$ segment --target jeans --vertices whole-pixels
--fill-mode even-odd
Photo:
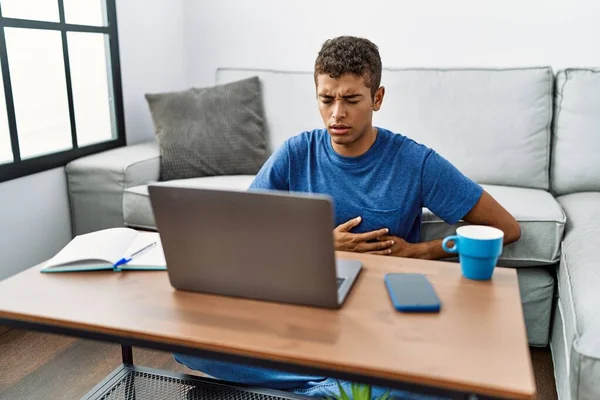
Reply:
[[[200,371],[208,375],[221,380],[260,387],[288,391],[304,396],[319,397],[336,396],[340,394],[338,383],[342,386],[345,392],[351,396],[351,383],[347,381],[317,376],[295,374],[271,369],[249,366],[179,354],[174,354],[175,360],[189,368]],[[412,400],[439,400],[443,398],[427,395],[423,395],[394,389],[390,391],[390,398]],[[377,399],[389,390],[381,387],[372,387],[372,398]]]

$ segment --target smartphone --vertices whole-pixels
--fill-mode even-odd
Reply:
[[[433,287],[425,275],[412,273],[389,273],[384,276],[384,281],[394,308],[399,311],[406,312],[439,312],[441,307],[440,301]]]

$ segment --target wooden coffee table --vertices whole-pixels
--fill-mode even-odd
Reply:
[[[37,266],[0,282],[0,324],[35,330],[121,343],[125,365],[133,365],[131,346],[140,346],[325,376],[426,393],[447,395],[453,398],[504,398],[535,399],[535,385],[515,270],[497,268],[492,281],[478,282],[462,278],[458,264],[346,253],[337,253],[338,257],[362,260],[364,268],[343,307],[339,311],[178,291],[170,286],[166,272],[100,272],[41,274]],[[391,272],[419,272],[428,276],[443,303],[440,314],[402,314],[393,309],[383,282],[384,274]]]

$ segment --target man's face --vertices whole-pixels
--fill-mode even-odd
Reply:
[[[360,142],[366,132],[372,129],[372,115],[374,110],[378,110],[381,104],[383,96],[383,88],[378,89],[373,100],[371,94],[371,89],[366,86],[365,78],[350,73],[346,73],[338,78],[332,78],[327,74],[321,74],[317,76],[317,94],[320,113],[334,144],[345,146],[351,146]]]

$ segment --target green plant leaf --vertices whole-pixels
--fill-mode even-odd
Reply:
[[[366,399],[371,400],[372,394],[372,387],[370,385],[366,385],[366,389],[365,387],[366,393]]]
[[[340,399],[343,400],[351,400],[348,395],[343,388],[343,386],[338,382],[338,387],[340,391]]]
[[[361,384],[357,383],[353,383],[351,384],[352,394],[352,399],[355,400],[371,400],[371,396],[372,390],[370,385]]]
[[[337,382],[339,394],[332,392],[331,391],[331,395],[326,397],[326,399],[331,400],[371,400],[372,396],[372,389],[371,385],[362,384],[356,383],[351,383],[350,392],[351,396],[346,392],[341,384]],[[388,389],[383,395],[379,396],[376,400],[388,400],[390,397],[390,392]]]
[[[359,384],[353,383],[351,384],[352,398],[353,400],[357,400],[362,399],[361,394],[361,387]]]

